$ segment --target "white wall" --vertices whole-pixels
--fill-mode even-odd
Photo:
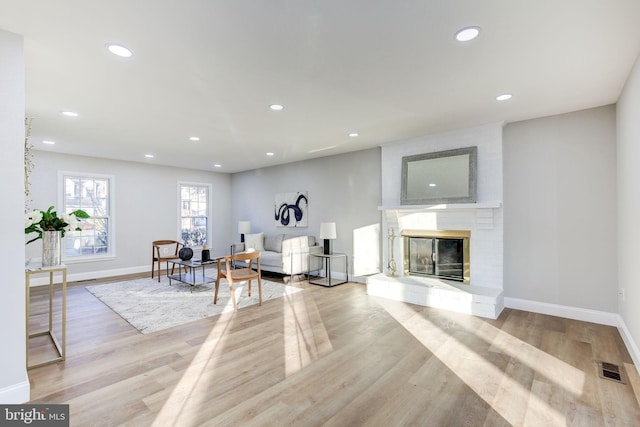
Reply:
[[[296,235],[312,235],[318,238],[320,222],[336,222],[337,237],[333,245],[334,252],[345,252],[349,255],[350,275],[353,270],[354,252],[354,232],[358,236],[358,231],[379,224],[380,214],[377,208],[380,202],[380,150],[376,148],[347,154],[332,156],[233,174],[232,179],[232,216],[235,228],[232,242],[238,242],[237,220],[251,220],[252,232],[285,233]],[[276,226],[274,218],[274,194],[307,190],[309,199],[309,226],[305,228],[285,228]],[[378,250],[369,256],[377,256]],[[380,262],[375,260],[376,266]]]
[[[0,30],[0,144],[2,151],[0,158],[0,168],[5,179],[1,180],[2,195],[4,207],[0,211],[0,222],[2,226],[2,243],[0,247],[0,260],[2,260],[2,296],[0,300],[0,339],[2,343],[0,354],[0,402],[4,404],[24,403],[29,400],[30,387],[26,372],[25,345],[25,297],[24,252],[20,249],[24,243],[24,191],[23,180],[19,178],[23,176],[24,152],[25,88],[23,46],[23,37]]]
[[[638,278],[638,267],[640,259],[640,108],[640,56],[633,68],[617,105],[618,171],[618,252],[619,256],[618,269],[619,287],[624,290],[625,298],[620,300],[620,313],[632,338],[636,343],[640,343],[640,285]],[[636,347],[634,354],[639,355]],[[636,357],[636,364],[640,362]]]
[[[607,106],[567,114],[508,124],[504,129],[504,289],[506,297],[615,313],[617,309],[616,186],[616,138],[614,106]]]
[[[69,155],[37,150],[34,157],[35,167],[31,178],[33,197],[30,208],[45,209],[54,204],[57,208],[58,171],[67,171],[115,176],[115,207],[114,218],[116,230],[116,258],[93,262],[67,262],[70,280],[109,276],[146,271],[151,269],[151,241],[161,239],[179,239],[178,224],[178,183],[182,181],[213,184],[212,198],[213,210],[211,241],[209,245],[213,255],[228,253],[228,240],[232,238],[229,227],[230,175],[210,172],[121,161]],[[41,257],[41,244],[39,240],[27,246],[27,257]],[[37,127],[37,119],[32,126]]]

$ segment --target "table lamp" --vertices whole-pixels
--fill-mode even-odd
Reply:
[[[333,254],[332,245],[332,240],[336,238],[336,225],[333,221],[329,223],[321,223],[320,226],[319,238],[324,240],[324,254]]]
[[[241,242],[244,243],[245,239],[244,240],[244,235],[250,233],[251,229],[251,225],[250,221],[239,221],[238,226],[238,232],[241,236]]]

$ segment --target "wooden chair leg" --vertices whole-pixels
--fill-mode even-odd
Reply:
[[[219,288],[220,280],[220,276],[218,275],[215,285],[215,290],[213,304],[215,305],[217,302]]]
[[[233,302],[234,312],[236,312],[238,311],[235,297],[235,293],[233,287],[233,285],[230,281],[229,283],[229,288],[232,301]]]
[[[248,283],[248,296],[251,297],[251,290],[252,280],[249,280]]]
[[[262,286],[261,279],[262,278],[258,277],[258,281],[259,297],[259,305],[262,305]]]
[[[152,259],[152,280],[154,277],[155,263],[155,259]]]
[[[157,267],[158,275],[158,282],[160,282],[161,278],[161,265],[160,260],[156,261],[158,262],[158,269]]]

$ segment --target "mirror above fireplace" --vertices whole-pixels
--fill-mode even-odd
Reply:
[[[467,147],[458,149],[402,157],[401,205],[423,205],[449,203],[476,203],[477,147]]]

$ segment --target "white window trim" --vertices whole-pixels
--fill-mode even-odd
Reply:
[[[212,224],[213,220],[212,213],[213,209],[212,196],[212,191],[213,187],[212,184],[208,183],[185,181],[178,181],[177,186],[177,201],[176,205],[177,209],[177,236],[176,240],[182,242],[181,223],[181,186],[203,186],[207,187],[208,195],[208,200],[207,215],[208,219],[207,224],[207,244],[211,249],[212,231]],[[198,247],[194,247],[191,249],[199,249],[203,248],[199,246]]]
[[[63,255],[61,260],[66,264],[71,264],[115,259],[116,255],[116,224],[114,212],[115,212],[115,175],[110,175],[94,173],[67,171],[58,171],[57,200],[57,206],[64,207],[64,176],[74,176],[90,178],[101,178],[109,180],[109,250],[106,254],[100,255],[86,255],[68,258]]]

